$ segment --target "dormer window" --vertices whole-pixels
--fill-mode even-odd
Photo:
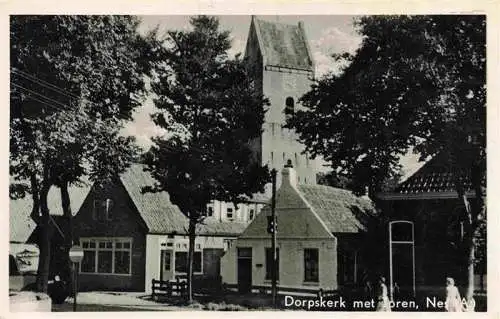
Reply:
[[[285,101],[285,114],[286,118],[287,118],[291,117],[294,113],[294,101],[293,97],[287,97]]]

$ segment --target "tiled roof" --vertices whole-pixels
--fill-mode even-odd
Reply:
[[[364,197],[359,197],[347,190],[321,185],[314,185],[300,184],[296,186],[307,202],[313,209],[329,230],[333,233],[351,233],[366,230],[368,219],[376,213],[372,201]]]
[[[143,171],[144,165],[136,164],[130,167],[127,171],[120,176],[122,182],[138,211],[151,233],[165,234],[168,233],[176,233],[185,234],[187,230],[187,218],[180,210],[177,206],[171,203],[168,193],[164,191],[155,193],[147,192],[143,192],[143,188],[147,186],[153,187],[156,182],[149,172]]]
[[[31,217],[32,203],[32,198],[29,194],[25,197],[20,199],[11,199],[9,209],[9,219],[10,241],[25,243],[35,229],[36,224]],[[82,185],[80,186],[71,186],[68,190],[71,203],[71,209],[74,216],[76,214],[88,194],[90,187],[87,185]],[[48,205],[51,216],[62,216],[63,214],[61,203],[60,188],[52,187],[49,192],[48,197]]]
[[[419,194],[430,193],[451,192],[455,192],[455,185],[452,173],[445,156],[437,156],[429,161],[405,181],[396,188],[394,192],[401,194]],[[470,179],[470,175],[465,172],[462,175],[461,180],[465,180],[465,191],[468,192],[472,190],[472,187]]]
[[[267,65],[286,67],[311,71],[313,70],[313,64],[311,55],[309,51],[305,32],[297,25],[291,25],[255,19],[258,30],[257,33],[263,54]]]
[[[196,231],[198,235],[204,235],[227,236],[237,236],[241,234],[245,229],[248,225],[247,223],[237,222],[230,222],[232,221],[223,222],[215,220],[211,220],[208,218],[202,223],[197,225]]]

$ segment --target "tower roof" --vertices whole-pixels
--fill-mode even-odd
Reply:
[[[264,64],[270,66],[276,66],[310,71],[314,71],[314,64],[303,26],[301,22],[296,25],[285,24],[281,23],[262,20],[252,17],[252,21],[251,28],[255,28],[255,30],[264,60]]]

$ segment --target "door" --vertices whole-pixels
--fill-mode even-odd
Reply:
[[[161,250],[161,270],[160,280],[168,280],[172,279],[173,275],[172,270],[172,251],[170,250]]]
[[[252,280],[252,248],[238,248],[237,268],[238,288],[239,293],[247,293],[251,292]]]

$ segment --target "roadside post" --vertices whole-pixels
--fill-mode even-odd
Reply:
[[[276,184],[277,170],[273,168],[271,172],[272,178],[272,199],[271,203],[272,227],[272,253],[273,257],[272,278],[272,293],[273,307],[276,308],[277,306],[277,259],[276,244],[277,222],[275,209],[276,203]]]
[[[84,252],[82,248],[77,245],[73,245],[75,246],[72,246],[69,252],[69,256],[71,263],[72,261],[73,269],[73,294],[74,296],[73,311],[76,312],[77,303],[77,299],[78,273],[78,269],[79,269],[78,265],[82,260],[84,256]]]

